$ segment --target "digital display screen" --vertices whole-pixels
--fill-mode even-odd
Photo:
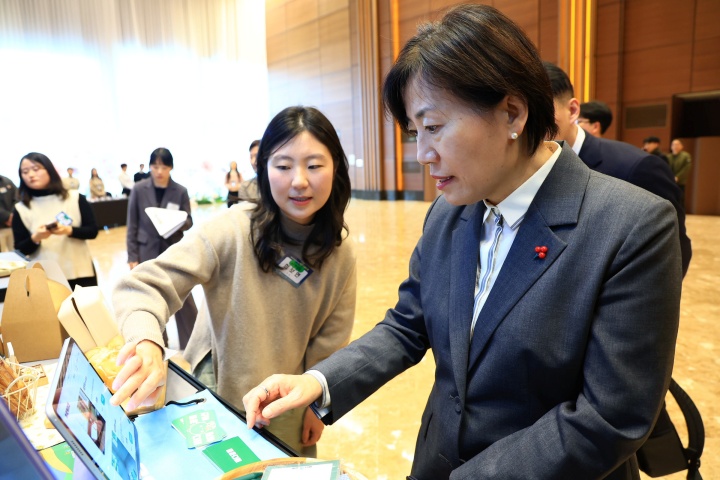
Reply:
[[[66,346],[65,355],[61,357],[61,364],[55,379],[56,390],[52,400],[52,412],[48,412],[52,422],[60,430],[70,434],[85,452],[87,456],[103,473],[109,480],[139,480],[140,474],[136,428],[121,407],[110,405],[110,392],[76,344],[71,341]]]

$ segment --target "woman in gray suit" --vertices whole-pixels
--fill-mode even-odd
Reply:
[[[567,145],[550,141],[556,130],[551,86],[534,45],[521,29],[496,9],[485,5],[463,5],[450,10],[440,22],[423,25],[403,49],[385,80],[384,103],[403,129],[417,137],[417,162],[427,166],[442,195],[431,206],[396,304],[372,330],[299,376],[272,375],[244,396],[248,425],[265,425],[286,409],[311,404],[326,424],[333,423],[391,379],[418,362],[431,349],[436,367],[433,387],[422,418],[410,478],[419,480],[460,479],[640,479],[635,453],[650,433],[669,385],[677,333],[682,276],[676,214],[670,202],[626,182],[590,170]]]
[[[185,187],[172,180],[170,173],[175,165],[171,152],[165,148],[156,148],[150,156],[150,177],[135,184],[129,199],[127,218],[127,237],[128,265],[132,269],[142,262],[156,258],[170,246],[178,242],[183,236],[183,232],[193,225],[188,192]],[[160,235],[145,210],[148,207],[157,207],[172,210],[183,210],[188,214],[184,224],[177,232],[166,238]],[[180,349],[184,349],[191,334],[197,315],[197,310],[192,295],[188,295],[183,306],[175,315],[180,345]]]

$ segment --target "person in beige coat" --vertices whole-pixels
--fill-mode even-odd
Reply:
[[[348,343],[354,319],[356,287],[355,253],[342,217],[351,197],[347,161],[334,128],[323,114],[313,108],[293,107],[281,111],[268,125],[258,153],[258,184],[262,194],[256,203],[242,202],[188,232],[183,239],[156,259],[141,264],[120,281],[112,298],[121,331],[128,343],[119,354],[119,363],[125,363],[113,386],[117,391],[111,402],[118,404],[131,395],[130,409],[150,398],[165,381],[161,332],[170,314],[179,308],[194,286],[203,285],[210,317],[197,324],[186,353],[194,363],[211,363],[219,394],[242,410],[242,394],[274,370],[298,374]],[[309,409],[292,410],[270,430],[303,456],[313,456],[324,426]]]

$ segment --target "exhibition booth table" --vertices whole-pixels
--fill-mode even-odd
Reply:
[[[99,228],[109,227],[126,226],[128,202],[128,197],[116,197],[118,198],[107,197],[107,199],[103,198],[98,200],[88,201],[95,217],[95,221]]]
[[[329,461],[297,457],[296,452],[266,430],[248,429],[242,412],[209,390],[175,363],[169,361],[165,406],[156,411],[140,415],[133,419],[138,433],[137,442],[141,465],[139,479],[146,480],[170,478],[201,480],[260,479],[277,480],[306,478],[316,480],[368,480],[363,476],[337,461]],[[36,411],[19,422],[33,447],[37,450],[55,478],[92,479],[93,475],[78,459],[62,435],[50,425],[45,415],[45,407],[53,385],[51,380],[37,388]],[[94,394],[88,393],[86,398],[81,393],[78,403],[84,404],[87,415],[88,433],[99,444],[111,445],[114,466],[126,457],[116,446],[115,435],[122,435],[121,430],[111,429],[113,422],[101,416],[102,407],[93,405],[89,400]],[[208,430],[203,420],[204,413],[210,413],[213,419],[213,431],[222,430],[222,436],[219,442],[203,444],[204,437],[188,435],[180,425],[195,416],[200,420],[192,426],[200,427],[204,435]],[[49,380],[54,377],[59,367],[56,361],[33,362],[36,368],[40,366]],[[118,468],[119,478],[135,478]],[[111,435],[114,441],[102,442]],[[83,382],[83,389],[92,388]]]
[[[223,399],[210,391],[171,360],[168,364],[168,372],[165,407],[132,419],[138,432],[137,441],[141,464],[140,478],[175,478],[214,479],[241,466],[260,460],[286,460],[298,454],[266,430],[247,429],[244,415]],[[83,479],[88,473],[66,442],[66,438],[50,425],[46,417],[45,408],[52,390],[52,380],[59,367],[56,361],[34,362],[34,368],[41,368],[50,382],[45,382],[37,388],[34,414],[20,420],[20,424],[32,444],[40,453],[56,477],[63,478],[69,473],[81,471]],[[111,443],[108,437],[122,436],[107,412],[109,407],[91,399],[100,398],[93,393],[91,383],[83,382],[77,405],[83,404],[88,416],[88,431],[93,433],[92,438],[101,449],[96,452],[87,448],[88,455],[111,456],[113,466],[123,461],[114,437]],[[201,420],[193,423],[193,427],[207,427],[201,422],[204,414],[211,414],[216,427],[224,432],[217,442],[206,443],[201,435],[192,443],[192,436],[180,430],[179,421],[196,417]],[[82,439],[74,439],[81,444]]]

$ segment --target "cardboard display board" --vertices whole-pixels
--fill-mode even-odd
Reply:
[[[4,343],[12,343],[15,354],[19,362],[27,362],[58,358],[63,342],[69,336],[58,320],[58,312],[61,304],[71,293],[63,277],[60,282],[49,279],[42,265],[36,263],[30,268],[13,271],[10,277],[2,317],[1,330]]]

